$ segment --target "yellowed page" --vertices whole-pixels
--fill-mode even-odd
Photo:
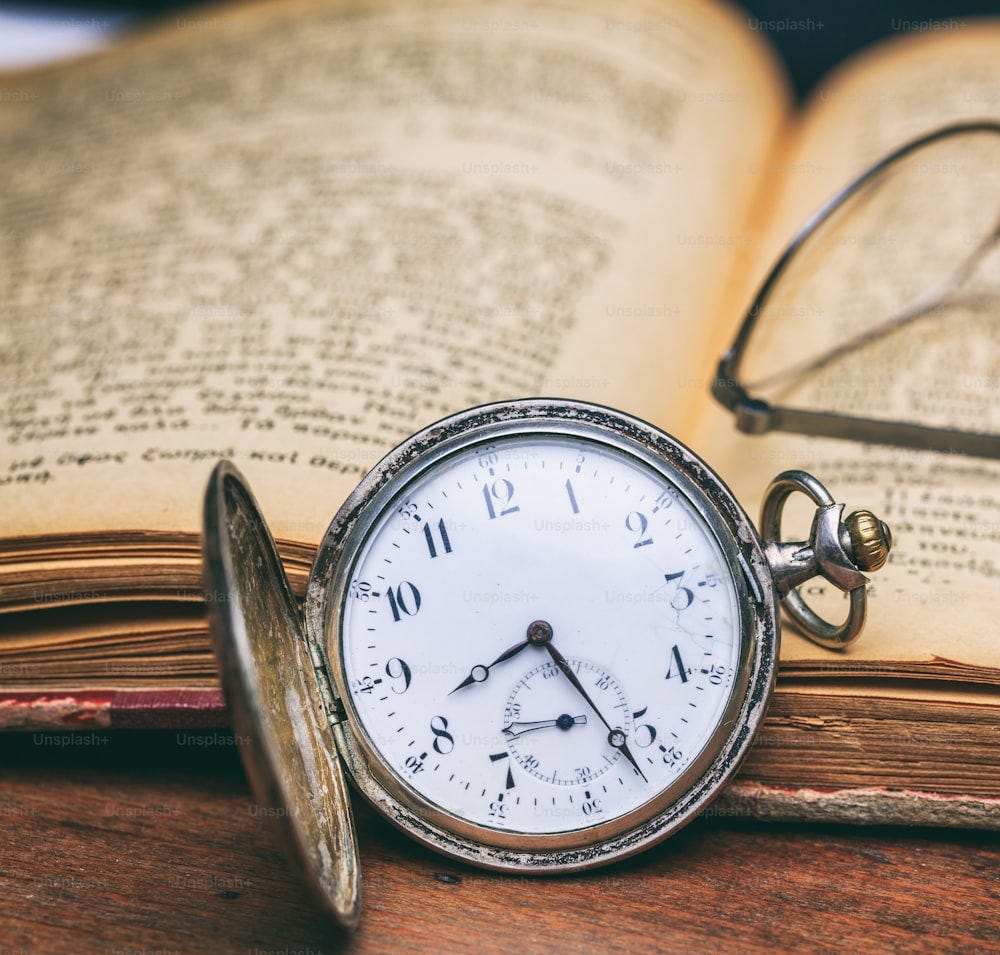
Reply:
[[[0,503],[4,536],[104,534],[135,529],[174,534],[197,534],[203,485],[215,460],[232,457],[247,474],[278,538],[315,543],[349,488],[396,441],[450,411],[492,399],[548,393],[609,403],[671,426],[694,395],[682,383],[689,356],[702,350],[732,246],[705,240],[731,233],[751,200],[748,166],[765,154],[786,106],[771,56],[734,11],[712,3],[630,3],[274,5],[167,27],[104,58],[19,83],[32,93],[0,115],[5,162],[0,167],[0,392]]]
[[[893,527],[895,542],[890,564],[878,574],[872,590],[867,628],[861,640],[842,657],[820,648],[785,628],[781,657],[785,669],[879,673],[897,670],[953,676],[964,670],[974,679],[1000,675],[1000,646],[996,622],[1000,615],[1000,465],[989,460],[786,436],[742,437],[729,418],[713,404],[699,426],[711,460],[754,515],[770,477],[785,468],[801,467],[816,474],[847,507],[871,507]],[[856,60],[823,85],[805,116],[796,146],[786,156],[785,192],[776,201],[770,236],[772,248],[784,242],[815,208],[870,163],[895,146],[949,121],[1000,116],[1000,24],[967,24],[963,30],[900,39]],[[997,428],[996,384],[1000,358],[994,299],[992,316],[952,312],[952,325],[929,322],[918,328],[922,347],[904,349],[892,338],[870,354],[863,369],[829,369],[825,388],[849,390],[856,414],[915,419],[954,412],[963,403],[966,427]],[[773,322],[765,353],[794,359],[805,343],[838,338],[838,305],[859,292],[850,244],[844,241],[835,273],[816,277],[802,307]],[[946,373],[959,368],[956,392],[937,397]],[[781,395],[782,404],[802,403],[804,393],[791,388]],[[834,599],[831,615],[846,614],[846,599]],[[996,211],[996,192],[985,191],[982,200]],[[857,256],[876,255],[878,251],[858,244]],[[730,319],[730,337],[739,316]],[[866,281],[878,281],[869,268]]]

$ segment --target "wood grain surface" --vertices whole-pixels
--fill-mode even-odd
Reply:
[[[556,878],[505,877],[455,864],[422,849],[355,802],[364,872],[362,925],[352,937],[326,924],[293,880],[267,825],[250,795],[227,732],[163,732],[0,736],[0,955],[95,952],[110,955],[166,955],[195,952],[300,955],[334,952],[521,952],[867,950],[1000,951],[1000,848],[995,837],[974,833],[775,826],[718,817],[699,820],[684,832],[635,860],[590,875]]]

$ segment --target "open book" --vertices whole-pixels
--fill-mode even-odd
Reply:
[[[723,476],[752,515],[771,476],[787,467],[806,466],[851,506],[871,507],[893,524],[897,546],[874,591],[867,632],[847,654],[833,654],[784,629],[778,686],[765,728],[723,812],[1000,825],[1000,643],[996,639],[1000,465],[787,436],[741,437],[708,396],[714,367],[769,263],[808,214],[867,164],[900,142],[950,120],[996,114],[1000,23],[902,37],[856,59],[824,83],[805,110],[792,109],[776,57],[737,9],[695,1],[612,3],[274,3],[181,17],[121,43],[110,53],[38,73],[7,77],[0,91],[0,516],[0,720],[6,727],[133,725],[223,719],[201,601],[200,500],[216,460],[231,457],[248,477],[281,548],[293,585],[303,588],[314,549],[336,509],[360,477],[397,441],[444,414],[489,400],[545,394],[604,403],[648,419],[688,443]]]

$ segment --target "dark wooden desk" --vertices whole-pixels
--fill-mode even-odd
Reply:
[[[594,874],[558,879],[503,877],[473,870],[425,852],[364,809],[358,815],[364,874],[364,911],[361,929],[351,938],[326,924],[299,890],[251,797],[226,733],[207,733],[202,740],[171,733],[95,736],[92,743],[58,746],[38,736],[0,737],[0,955],[47,952],[162,955],[193,952],[302,955],[339,951],[571,951],[850,949],[1000,950],[1000,853],[995,839],[982,834],[788,827],[716,819],[699,821],[669,842],[635,860]]]

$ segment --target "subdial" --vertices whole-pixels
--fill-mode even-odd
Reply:
[[[514,687],[508,698],[504,713],[503,735],[511,755],[523,769],[540,780],[554,785],[571,786],[587,783],[599,777],[622,759],[622,752],[610,742],[608,731],[556,664],[550,660],[530,670]],[[596,705],[627,738],[631,730],[631,713],[625,696],[617,680],[602,667],[585,660],[571,659],[566,661],[587,689]]]

